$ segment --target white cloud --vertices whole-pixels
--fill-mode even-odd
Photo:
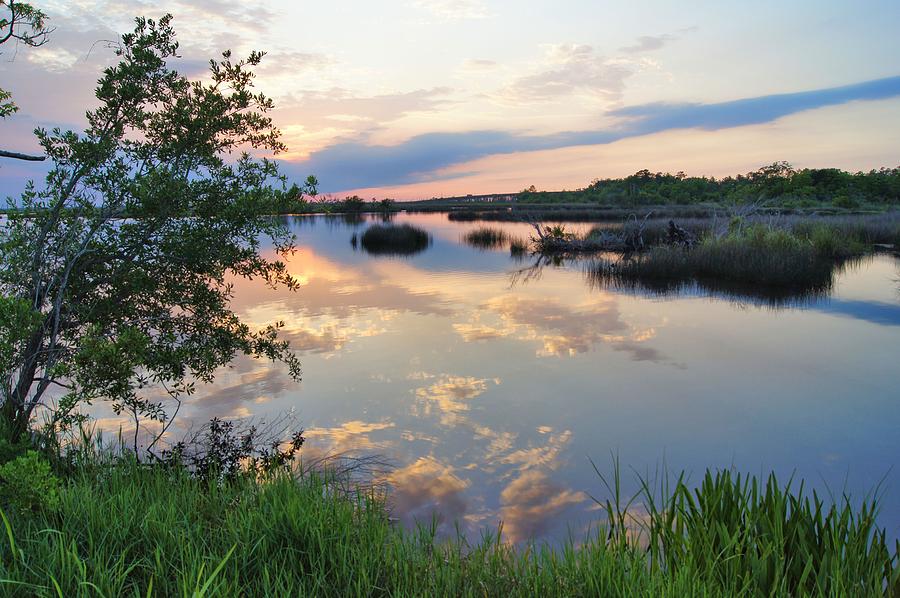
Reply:
[[[575,94],[587,94],[613,100],[619,99],[625,88],[625,81],[641,68],[641,63],[626,58],[612,58],[597,54],[592,46],[573,44],[552,44],[545,46],[545,56],[539,68],[533,73],[519,77],[501,90],[499,95],[503,99],[518,102],[544,102]]]
[[[492,16],[485,5],[478,0],[416,0],[413,4],[416,7],[430,12],[437,17],[448,20],[483,19]]]

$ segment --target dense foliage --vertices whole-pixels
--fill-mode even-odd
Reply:
[[[273,285],[297,286],[278,255],[293,250],[293,239],[280,220],[267,216],[273,203],[298,194],[298,187],[287,190],[274,162],[244,153],[234,161],[227,154],[252,148],[277,152],[284,148],[267,112],[273,107],[270,99],[253,91],[253,68],[263,59],[256,51],[244,60],[234,62],[226,51],[221,61],[211,61],[208,82],[188,80],[174,69],[178,46],[168,15],[158,21],[138,19],[135,31],[122,37],[117,64],[106,69],[95,90],[100,106],[88,113],[84,132],[38,130],[38,138],[53,166],[42,187],[30,186],[0,227],[0,367],[0,415],[15,437],[27,430],[37,407],[47,407],[52,424],[68,424],[80,405],[98,399],[112,400],[117,411],[164,421],[165,408],[145,394],[147,387],[162,388],[177,400],[192,391],[191,380],[208,380],[238,353],[286,361],[293,376],[299,376],[299,364],[272,326],[255,331],[230,310],[231,277],[258,277]],[[276,255],[262,256],[259,243],[271,238]],[[58,401],[48,401],[54,388]]]
[[[573,191],[549,192],[536,190],[533,186],[522,191],[518,196],[519,201],[531,203],[575,203],[586,202],[607,205],[653,205],[707,203],[737,203],[773,200],[784,207],[803,207],[829,203],[835,207],[852,208],[868,204],[885,205],[900,205],[900,167],[853,173],[834,168],[818,169],[796,169],[786,162],[779,162],[746,174],[721,178],[687,176],[683,173],[655,173],[643,170],[622,179],[597,179],[585,188]]]

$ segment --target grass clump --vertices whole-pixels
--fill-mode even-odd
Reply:
[[[788,229],[754,224],[721,236],[707,235],[693,247],[656,246],[646,252],[614,262],[598,261],[590,268],[589,275],[596,281],[611,281],[619,283],[638,283],[676,286],[694,282],[704,285],[712,285],[732,283],[779,289],[819,292],[832,287],[836,262],[862,253],[866,248],[858,239],[841,235],[834,229],[819,225],[802,234]]]
[[[504,247],[510,240],[509,236],[504,230],[488,227],[479,227],[468,232],[463,236],[463,240],[469,245],[481,249],[495,249]]]
[[[401,225],[372,225],[360,236],[360,244],[369,253],[375,255],[413,255],[426,249],[431,244],[431,238],[427,232],[417,227],[406,224]]]
[[[782,486],[772,474],[765,481],[725,470],[715,473],[707,471],[699,488],[692,489],[680,478],[671,490],[655,501],[646,482],[641,495],[647,508],[649,522],[645,528],[650,568],[676,577],[679,571],[687,571],[703,586],[715,589],[715,594],[774,596],[842,595],[867,596],[897,595],[900,590],[899,543],[890,544],[876,524],[876,500],[864,501],[855,508],[846,496],[838,503],[827,504],[814,491],[810,497],[804,491],[803,483],[792,493],[792,481]]]
[[[512,257],[524,257],[530,250],[528,241],[519,237],[515,237],[510,239],[510,253]]]

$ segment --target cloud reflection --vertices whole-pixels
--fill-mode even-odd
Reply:
[[[454,468],[439,461],[433,457],[429,456],[420,458],[406,466],[393,471],[385,478],[391,489],[389,496],[392,511],[397,514],[402,522],[408,525],[418,522],[428,524],[435,516],[443,529],[463,518],[467,509],[467,503],[464,492],[469,487],[470,482],[457,476]]]
[[[462,422],[460,414],[470,409],[469,401],[481,395],[488,387],[488,380],[471,377],[449,376],[445,375],[433,384],[416,390],[416,397],[420,399],[421,413],[426,416],[431,414],[434,407],[441,413],[441,425],[451,426]],[[501,382],[497,379],[493,379],[495,385]]]
[[[582,502],[587,498],[584,493],[573,491],[553,482],[545,472],[540,470],[526,470],[505,487],[500,495],[502,507],[500,513],[504,526],[504,532],[508,540],[516,543],[545,534],[553,520],[558,517],[567,509]]]
[[[633,329],[624,320],[614,300],[605,298],[574,306],[570,306],[557,299],[543,298],[526,298],[510,295],[506,295],[489,300],[484,304],[485,308],[499,315],[502,326],[488,326],[478,321],[453,326],[466,341],[510,336],[539,343],[538,356],[571,356],[592,351],[599,344],[607,344],[614,350],[628,353],[635,361],[662,361],[663,357],[657,350],[644,344],[655,337],[656,329]]]

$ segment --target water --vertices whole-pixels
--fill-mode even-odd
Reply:
[[[840,273],[831,296],[774,308],[762,301],[706,296],[700,292],[658,296],[591,287],[577,262],[510,274],[531,264],[511,259],[507,250],[479,250],[465,245],[461,234],[481,224],[449,222],[444,214],[400,215],[395,219],[425,228],[433,235],[433,246],[410,258],[373,257],[351,246],[350,236],[369,225],[322,217],[290,218],[300,250],[289,259],[289,270],[303,282],[296,294],[241,280],[236,283],[235,309],[246,321],[261,325],[283,319],[286,335],[303,359],[303,382],[292,382],[282,367],[242,358],[182,410],[184,421],[237,416],[271,417],[292,410],[306,429],[306,457],[328,453],[379,454],[395,463],[388,478],[395,515],[407,524],[437,517],[442,531],[451,532],[455,521],[473,539],[502,520],[507,539],[556,541],[570,533],[578,538],[603,516],[589,496],[606,497],[589,459],[609,473],[612,455],[618,455],[629,489],[636,488],[631,471],[651,475],[663,466],[698,479],[707,468],[733,467],[744,472],[803,477],[814,486],[861,497],[884,480],[883,526],[900,536],[900,480],[892,469],[900,453],[900,369],[900,261],[881,255]],[[526,237],[527,224],[489,223]]]

